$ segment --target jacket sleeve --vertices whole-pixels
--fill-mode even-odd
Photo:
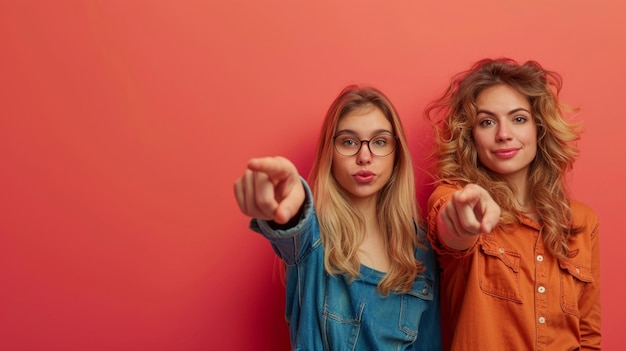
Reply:
[[[594,216],[594,222],[589,224],[591,227],[591,248],[592,262],[591,271],[593,278],[593,282],[586,284],[585,288],[579,300],[580,323],[581,345],[581,350],[601,350],[601,314],[600,291],[600,248],[599,227],[598,218]]]
[[[428,225],[428,239],[432,245],[440,260],[440,262],[448,262],[451,260],[457,260],[471,255],[477,249],[479,240],[471,247],[465,250],[458,250],[448,247],[440,238],[437,223],[437,219],[439,212],[443,207],[451,198],[456,190],[462,189],[461,188],[460,184],[447,182],[437,186],[429,198],[428,203],[427,221]]]
[[[305,199],[302,214],[299,220],[290,228],[279,228],[272,222],[253,218],[250,222],[250,229],[262,235],[269,240],[275,253],[288,265],[293,265],[311,252],[313,248],[319,244],[319,229],[310,188],[304,179],[300,179],[305,189]]]

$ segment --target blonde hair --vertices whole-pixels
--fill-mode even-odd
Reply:
[[[416,224],[421,225],[418,217],[413,166],[403,127],[394,106],[384,94],[375,88],[352,85],[345,88],[333,102],[327,112],[320,135],[316,158],[309,177],[319,221],[321,239],[324,247],[324,263],[326,271],[332,274],[345,274],[353,279],[359,275],[360,265],[357,254],[360,245],[364,239],[365,221],[361,214],[352,206],[348,196],[333,177],[331,171],[334,150],[333,141],[337,126],[342,117],[357,109],[373,107],[379,109],[391,124],[397,141],[393,171],[389,181],[380,191],[377,198],[377,212],[381,232],[386,236],[387,252],[390,262],[390,268],[377,287],[380,292],[386,295],[392,291],[407,292],[411,287],[418,273],[424,271],[424,267],[415,257],[415,248],[420,244],[417,239]]]
[[[426,110],[426,115],[435,126],[435,178],[438,183],[450,181],[463,185],[475,183],[488,190],[503,211],[501,223],[505,226],[519,221],[521,213],[515,203],[517,189],[503,178],[492,172],[480,163],[472,135],[476,114],[476,99],[483,90],[496,85],[508,85],[527,97],[531,107],[531,114],[537,126],[537,155],[531,163],[528,176],[531,205],[539,216],[543,226],[542,237],[549,250],[558,257],[565,258],[569,255],[568,243],[569,237],[578,233],[581,229],[573,227],[569,196],[565,184],[565,176],[572,168],[578,153],[576,145],[581,133],[580,124],[566,121],[563,114],[577,111],[559,101],[558,95],[562,86],[561,75],[544,69],[537,62],[529,61],[521,65],[508,58],[482,60],[474,64],[470,69],[455,76],[443,96],[429,105]]]

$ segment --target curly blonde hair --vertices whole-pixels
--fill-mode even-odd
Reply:
[[[425,114],[435,127],[435,148],[432,154],[436,159],[434,166],[434,177],[437,183],[453,181],[463,186],[469,183],[475,183],[488,190],[493,198],[502,208],[501,224],[505,226],[519,221],[521,213],[516,204],[517,189],[503,178],[482,165],[479,160],[472,134],[476,116],[476,100],[479,94],[487,88],[499,85],[508,85],[527,97],[531,107],[531,114],[537,126],[537,155],[530,165],[528,177],[530,204],[539,216],[543,228],[542,234],[545,244],[556,257],[565,258],[570,254],[568,247],[569,238],[581,230],[573,226],[569,195],[566,187],[565,176],[571,170],[579,152],[576,145],[581,133],[580,124],[567,121],[564,116],[577,110],[559,101],[559,94],[562,87],[562,78],[558,73],[543,69],[536,61],[528,61],[522,64],[507,58],[495,59],[485,59],[477,62],[468,70],[455,75],[443,96],[427,106]]]
[[[342,91],[328,109],[320,135],[316,158],[309,177],[319,221],[321,239],[324,247],[324,259],[325,269],[332,274],[345,274],[353,278],[359,276],[360,264],[357,254],[359,246],[364,240],[365,221],[361,214],[352,206],[348,195],[338,184],[331,172],[332,159],[334,151],[333,140],[338,123],[343,117],[352,111],[364,108],[378,108],[391,124],[397,141],[393,171],[388,183],[380,190],[377,199],[377,213],[381,231],[386,236],[387,252],[390,262],[390,268],[376,288],[387,296],[391,291],[407,292],[412,286],[417,275],[425,270],[421,262],[415,259],[415,248],[419,246],[416,233],[416,224],[421,225],[419,220],[412,161],[403,127],[394,106],[384,94],[375,88],[350,85]]]

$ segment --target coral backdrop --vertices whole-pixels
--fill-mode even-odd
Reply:
[[[283,312],[284,294],[275,258],[267,241],[247,229],[248,220],[238,211],[231,187],[250,157],[281,154],[293,159],[305,177],[309,171],[323,114],[335,95],[349,82],[372,84],[384,90],[395,103],[407,127],[416,165],[422,168],[428,128],[421,115],[426,104],[443,90],[450,76],[483,57],[507,56],[522,61],[533,59],[564,75],[564,99],[581,108],[579,116],[587,129],[580,144],[582,154],[570,179],[573,194],[596,210],[602,221],[602,287],[604,347],[609,350],[623,349],[624,271],[621,246],[625,244],[623,217],[625,193],[624,91],[626,52],[625,11],[620,1],[366,1],[57,0],[2,0],[0,10],[0,350],[287,350],[288,338]],[[418,168],[418,196],[422,206],[429,192],[426,174]]]

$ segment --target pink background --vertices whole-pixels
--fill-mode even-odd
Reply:
[[[624,276],[625,143],[624,86],[626,79],[626,12],[619,1],[345,1],[39,0],[2,0],[0,10],[0,350],[287,350],[288,340],[283,314],[284,294],[273,253],[267,241],[247,229],[248,219],[238,212],[231,187],[250,157],[281,154],[293,159],[303,175],[308,175],[322,118],[329,104],[343,86],[351,82],[372,84],[384,90],[395,103],[406,126],[417,166],[423,165],[423,148],[428,129],[421,116],[425,105],[442,91],[450,76],[483,57],[507,56],[523,61],[531,58],[564,75],[563,98],[582,109],[579,116],[587,128],[580,145],[582,153],[570,180],[574,195],[595,208],[602,221],[602,288],[604,349],[623,350]],[[419,199],[422,206],[428,193],[423,172],[418,170]]]

